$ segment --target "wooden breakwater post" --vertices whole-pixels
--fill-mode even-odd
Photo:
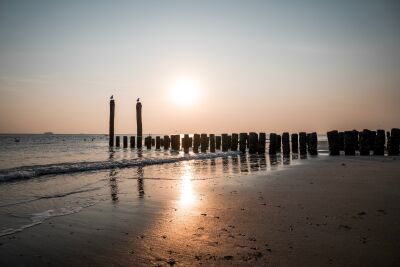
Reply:
[[[384,155],[385,145],[386,138],[385,137],[385,130],[377,130],[377,133],[374,144],[374,155]]]
[[[317,155],[318,155],[318,140],[317,133],[315,132],[313,132],[309,134],[309,139],[308,150],[309,154],[314,156]]]
[[[388,142],[388,154],[391,156],[398,156],[400,151],[400,129],[396,128],[392,128],[390,134],[390,138]]]
[[[369,133],[369,146],[370,150],[374,150],[375,143],[377,132],[378,131],[372,131],[372,129]]]
[[[171,144],[170,139],[170,137],[168,135],[164,135],[163,141],[164,145],[164,150],[168,150],[170,147],[170,142]]]
[[[356,130],[351,131],[353,132],[352,139],[353,137],[353,142],[355,150],[359,150],[359,132]]]
[[[333,130],[328,132],[327,133],[328,142],[330,155],[340,155],[339,135],[339,134],[337,130]]]
[[[180,149],[180,135],[172,135],[171,138],[171,148],[176,151],[179,151]]]
[[[137,130],[137,148],[142,148],[142,105],[138,98],[136,106],[136,112]]]
[[[344,132],[339,132],[338,135],[338,143],[339,151],[344,151]]]
[[[282,135],[282,149],[283,155],[288,156],[286,155],[290,155],[290,145],[289,134],[288,132],[284,132]]]
[[[200,134],[194,134],[193,139],[193,151],[194,153],[198,153],[199,152],[200,140]]]
[[[299,149],[300,155],[307,155],[307,134],[304,132],[300,132],[299,135]]]
[[[135,148],[135,137],[134,136],[130,136],[130,148]]]
[[[345,155],[355,155],[355,144],[354,131],[345,131],[344,134],[344,147]]]
[[[369,157],[370,153],[370,139],[369,141],[370,135],[370,131],[367,129],[365,129],[360,133],[359,146],[360,144],[359,149],[360,155],[364,155],[364,156],[368,155]]]
[[[222,134],[222,151],[224,152],[228,151],[228,134]]]
[[[128,140],[127,136],[123,136],[123,148],[127,148],[128,146]]]
[[[120,147],[120,136],[116,136],[116,147]]]
[[[266,142],[266,133],[262,132],[260,134],[259,132],[257,147],[257,153],[262,154],[266,153],[265,152]]]
[[[222,137],[220,136],[216,136],[216,148],[217,150],[221,150]]]
[[[231,150],[233,151],[237,151],[238,149],[239,135],[235,133],[232,133],[231,138]]]
[[[277,133],[276,138],[276,150],[279,154],[281,151],[281,135],[278,135]]]
[[[163,147],[164,147],[164,139],[160,137],[160,146]]]
[[[152,140],[151,136],[147,136],[146,138],[145,136],[145,146],[146,146],[148,150],[150,150],[152,146]]]
[[[207,134],[202,133],[200,136],[201,152],[204,153],[207,151],[208,147],[208,139]]]
[[[186,154],[189,153],[190,141],[190,139],[188,133],[187,135],[186,133],[182,139],[182,146],[185,154],[186,152]]]
[[[114,145],[114,128],[115,110],[115,103],[114,99],[110,99],[110,109],[109,126],[109,147],[113,147]]]
[[[239,136],[239,150],[243,153],[247,152],[246,151],[247,145],[246,146],[247,140],[247,135],[249,134],[245,133],[240,133]]]
[[[291,133],[291,139],[292,153],[296,153],[297,155],[298,151],[298,135],[297,133],[293,133],[292,135]]]
[[[232,136],[228,134],[227,139],[227,144],[228,150],[231,150],[232,140]]]
[[[160,149],[161,145],[161,140],[160,136],[156,136],[156,140],[155,141],[156,145],[156,149]]]
[[[274,133],[270,133],[269,148],[269,154],[272,155],[276,155],[276,150],[277,144],[276,146],[277,139],[277,135]]]
[[[257,153],[258,140],[258,136],[257,133],[253,132],[250,132],[249,135],[249,153],[252,154]]]
[[[209,135],[210,151],[211,153],[215,153],[216,147],[215,138],[215,134],[211,134]]]

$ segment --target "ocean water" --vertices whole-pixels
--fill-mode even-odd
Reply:
[[[167,150],[119,148],[109,149],[108,144],[108,138],[103,135],[0,135],[0,236],[13,234],[42,223],[50,218],[58,216],[65,216],[79,212],[84,209],[105,201],[111,201],[117,204],[122,193],[132,195],[132,188],[128,189],[123,186],[125,181],[133,179],[137,180],[137,186],[134,196],[129,200],[133,205],[140,202],[142,206],[145,192],[145,185],[161,181],[175,180],[179,184],[189,186],[192,181],[208,179],[213,180],[236,176],[272,171],[290,164],[300,164],[304,159],[299,159],[296,154],[286,158],[281,156],[271,157],[265,154],[255,155],[242,154],[236,151],[196,154],[192,152],[188,154]],[[319,156],[327,155],[326,136],[319,136]]]

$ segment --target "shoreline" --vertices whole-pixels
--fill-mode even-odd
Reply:
[[[260,265],[283,266],[392,266],[400,263],[400,258],[397,253],[400,242],[396,235],[400,230],[400,208],[397,204],[400,200],[400,162],[399,157],[320,157],[310,158],[297,164],[272,169],[269,163],[267,171],[251,171],[252,162],[248,163],[249,173],[235,173],[233,164],[228,172],[215,173],[212,164],[207,167],[207,174],[215,179],[190,179],[190,189],[195,197],[185,195],[181,188],[189,186],[185,180],[185,164],[175,180],[149,179],[145,174],[156,175],[160,166],[144,168],[144,194],[140,197],[136,191],[139,182],[136,177],[129,178],[129,170],[121,170],[118,182],[120,189],[117,201],[102,201],[75,214],[52,218],[39,225],[13,235],[0,237],[0,265],[5,266],[19,265],[26,266],[43,266],[47,265],[68,266],[76,265],[85,266],[95,265],[102,266],[199,266],[249,266]],[[191,163],[203,168],[200,161]]]

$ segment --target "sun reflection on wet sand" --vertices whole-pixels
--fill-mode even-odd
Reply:
[[[184,207],[188,207],[192,205],[196,200],[196,197],[193,188],[192,179],[193,181],[193,172],[192,167],[189,162],[185,162],[183,165],[183,174],[181,177],[181,192],[180,196],[179,201],[180,206]]]

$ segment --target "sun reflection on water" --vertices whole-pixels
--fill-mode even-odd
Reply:
[[[192,182],[193,178],[192,166],[187,162],[184,162],[183,165],[184,172],[181,178],[181,192],[179,202],[181,206],[186,207],[190,206],[191,205],[195,202],[196,198],[194,193],[193,186]]]

